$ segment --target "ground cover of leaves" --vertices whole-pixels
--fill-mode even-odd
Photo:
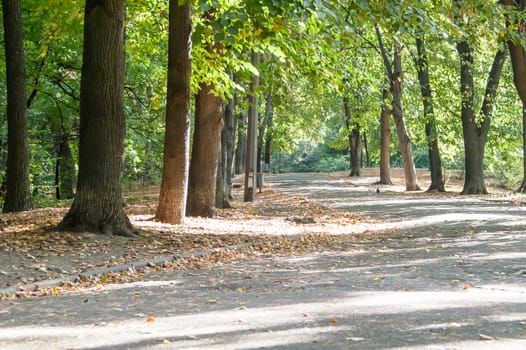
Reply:
[[[137,281],[152,270],[197,268],[226,263],[230,261],[256,255],[269,254],[296,255],[316,251],[323,251],[352,246],[354,242],[383,240],[388,232],[369,232],[365,229],[356,231],[357,224],[366,227],[374,220],[359,215],[326,207],[315,202],[298,196],[287,196],[269,187],[257,194],[256,202],[244,203],[242,189],[234,189],[233,209],[220,209],[216,218],[189,218],[181,225],[164,224],[153,220],[159,188],[154,186],[146,189],[130,192],[125,196],[128,204],[126,210],[134,226],[142,230],[141,237],[134,239],[85,233],[59,232],[56,227],[66,213],[67,208],[45,208],[23,213],[9,214],[0,214],[0,290],[18,286],[17,292],[0,295],[0,299],[7,298],[56,295],[88,288],[99,288],[104,284]],[[130,268],[122,272],[111,272],[96,276],[83,275],[58,286],[45,287],[38,282],[69,276],[78,276],[82,272],[128,264],[139,261],[152,261],[159,258],[235,245],[249,243],[249,247],[238,250],[216,251],[201,257],[179,258],[159,264],[152,263],[141,269]],[[440,194],[420,192],[403,193],[403,170],[391,169],[394,186],[382,186],[382,192],[394,192],[408,196],[457,196],[462,184],[462,178],[450,177],[446,185],[451,192]],[[362,178],[349,178],[345,172],[329,174],[350,186],[368,186],[374,193],[377,170],[366,169]],[[491,187],[493,195],[486,199],[514,201],[519,199],[508,190]],[[428,174],[423,170],[419,174],[420,185],[425,189],[429,182]],[[33,284],[33,288],[27,289],[22,286]]]
[[[133,224],[142,231],[141,237],[134,239],[85,233],[60,232],[55,229],[68,208],[46,208],[22,213],[0,214],[0,289],[18,286],[17,292],[3,294],[0,298],[8,298],[55,295],[87,288],[97,288],[106,283],[128,282],[138,280],[150,270],[195,268],[225,263],[234,259],[256,254],[294,254],[325,249],[342,241],[359,239],[357,235],[344,235],[349,226],[367,222],[367,218],[357,215],[328,208],[300,197],[287,196],[271,189],[259,193],[255,202],[245,203],[241,201],[242,195],[239,189],[234,192],[233,208],[219,210],[216,218],[189,218],[181,225],[164,224],[153,220],[158,191],[156,186],[145,190],[133,192],[127,196],[128,205],[126,210]],[[110,267],[140,261],[148,261],[158,258],[234,245],[251,242],[251,247],[233,251],[219,251],[200,257],[179,259],[159,265],[149,264],[143,269],[131,269],[117,273],[109,273],[98,276],[82,276],[73,281],[66,281],[58,286],[45,287],[37,282],[72,275],[77,275],[83,271]],[[35,284],[37,288],[25,289],[23,285]]]

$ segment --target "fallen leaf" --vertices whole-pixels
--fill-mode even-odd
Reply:
[[[146,322],[149,323],[155,322],[155,318],[150,316],[146,318]]]
[[[329,317],[329,322],[332,323],[337,323],[337,319],[335,317],[331,317],[330,319]]]
[[[163,344],[168,344],[171,342],[169,340],[165,339],[164,339],[160,342]]]
[[[466,290],[470,289],[472,287],[468,284],[464,284],[463,289]]]

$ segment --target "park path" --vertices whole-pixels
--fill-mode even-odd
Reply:
[[[482,199],[478,197],[458,198],[399,193],[395,188],[382,187],[378,195],[367,178],[358,183],[319,174],[286,174],[268,176],[266,180],[273,189],[315,200],[327,205],[367,215],[376,220],[367,230],[386,232],[364,240],[341,243],[326,252],[294,256],[259,256],[206,269],[155,273],[147,276],[143,282],[110,286],[88,293],[2,302],[0,306],[0,349],[332,349],[526,349],[526,208],[511,203]]]

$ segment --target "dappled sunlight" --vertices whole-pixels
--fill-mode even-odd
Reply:
[[[429,318],[428,323],[415,327],[404,322],[397,325],[402,333],[429,331],[431,329],[457,329],[476,326],[483,323],[521,322],[526,320],[526,312],[516,312],[514,305],[524,305],[524,287],[522,291],[496,290],[489,291],[476,289],[453,291],[357,291],[344,294],[337,298],[329,298],[283,305],[277,300],[253,307],[249,301],[245,307],[190,313],[166,317],[151,315],[138,315],[117,321],[100,322],[94,325],[3,327],[0,339],[8,344],[23,342],[31,350],[31,343],[52,342],[57,349],[71,341],[89,340],[90,346],[82,349],[109,349],[117,347],[130,348],[172,344],[178,348],[213,349],[233,348],[248,349],[296,344],[313,344],[333,339],[350,344],[356,341],[365,344],[375,339],[368,339],[370,329],[364,328],[364,324],[378,325],[391,322],[394,316],[407,320],[423,317]],[[480,314],[457,320],[456,315],[476,308],[483,310]],[[115,337],[114,334],[126,334],[126,337]],[[507,289],[516,286],[503,286]]]

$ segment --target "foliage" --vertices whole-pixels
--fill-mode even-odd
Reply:
[[[458,75],[459,67],[455,44],[460,37],[469,40],[475,49],[476,111],[481,104],[486,77],[494,52],[508,38],[520,41],[516,28],[505,28],[504,10],[514,17],[523,15],[494,3],[480,0],[462,0],[460,7],[449,1],[377,1],[350,0],[341,2],[322,0],[203,0],[194,3],[193,67],[192,84],[195,93],[200,82],[213,83],[215,93],[227,100],[235,91],[241,104],[235,107],[242,112],[247,109],[244,99],[251,75],[259,73],[261,85],[259,96],[272,93],[274,104],[273,146],[275,168],[283,172],[285,161],[296,170],[321,171],[348,166],[344,155],[349,131],[344,122],[343,97],[349,97],[353,124],[359,125],[367,137],[371,160],[379,159],[379,115],[382,96],[384,69],[374,34],[374,26],[378,24],[389,40],[395,38],[403,45],[404,83],[404,107],[417,166],[427,166],[427,156],[424,113],[413,61],[416,54],[415,37],[423,35],[428,45],[430,74],[441,155],[446,168],[461,169],[463,162],[463,152]],[[32,190],[37,196],[50,197],[54,192],[57,137],[67,137],[76,160],[78,135],[78,101],[80,81],[83,1],[31,0],[22,3],[27,65],[27,96],[33,96],[29,110]],[[123,177],[125,182],[147,184],[158,179],[161,170],[166,84],[168,12],[167,1],[140,0],[127,3],[126,28],[126,67],[125,108],[127,119],[126,162]],[[513,86],[513,76],[508,62],[504,71],[486,151],[487,173],[512,182],[521,177],[521,148],[520,105]],[[0,118],[0,170],[6,167],[6,123],[3,113]],[[5,59],[0,51],[0,91],[5,91]],[[255,68],[250,62],[250,51],[262,53],[262,64]],[[393,164],[397,162],[396,138],[392,138]],[[5,92],[0,95],[0,108],[5,109]],[[212,53],[206,50],[208,44],[219,44]],[[236,74],[233,81],[227,73],[230,69]]]

